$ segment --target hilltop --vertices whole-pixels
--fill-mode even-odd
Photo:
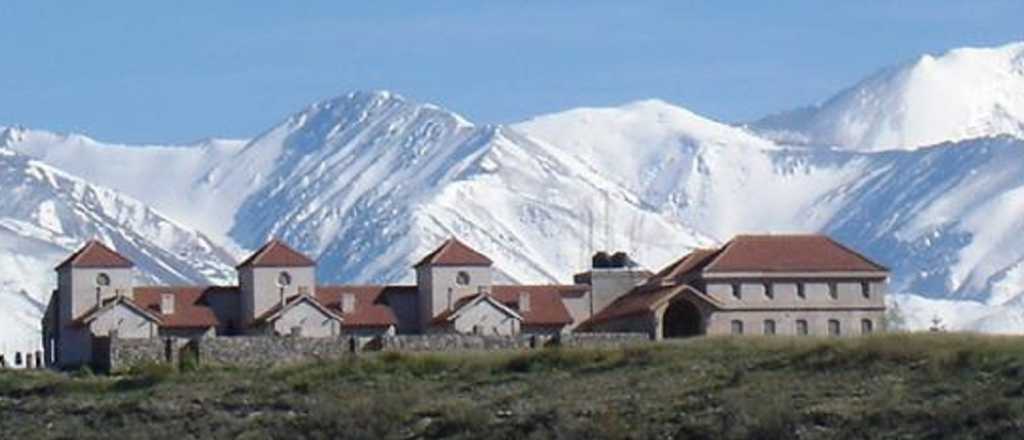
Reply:
[[[0,372],[0,431],[8,438],[485,438],[760,438],[1007,437],[1018,431],[1024,412],[1024,344],[1020,338],[943,334],[892,334],[866,338],[835,340],[779,338],[707,338],[606,350],[549,350],[540,352],[412,355],[384,354],[351,360],[298,365],[267,370],[196,368],[182,373],[145,365],[130,374],[112,377],[44,372]]]

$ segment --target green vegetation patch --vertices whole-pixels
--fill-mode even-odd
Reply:
[[[638,345],[615,349],[550,349],[483,353],[384,353],[268,369],[170,367],[159,364],[139,365],[123,375],[103,376],[84,371],[72,373],[0,371],[0,427],[8,438],[655,438],[1011,438],[1024,423],[1024,338],[952,334],[890,334],[864,338],[834,339],[770,337],[714,337]]]

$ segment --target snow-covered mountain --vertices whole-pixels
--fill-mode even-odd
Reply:
[[[596,228],[606,212],[623,226],[611,239],[621,243],[658,243],[642,247],[653,261],[665,261],[681,249],[711,242],[668,216],[649,210],[631,191],[580,164],[557,149],[547,148],[503,127],[473,125],[460,116],[433,105],[416,103],[387,92],[357,93],[315,104],[248,144],[241,152],[213,171],[220,178],[210,187],[221,193],[240,187],[255,188],[238,206],[230,236],[244,247],[255,247],[274,235],[313,255],[319,255],[321,278],[336,281],[390,281],[411,278],[410,266],[442,240],[454,233],[490,255],[509,279],[566,281],[589,254],[591,218]],[[626,228],[630,221],[643,227]]]
[[[70,171],[88,182],[115,189],[125,194],[140,200],[186,225],[213,235],[222,234],[230,223],[223,220],[219,211],[220,204],[210,202],[222,195],[205,192],[201,180],[207,177],[211,169],[246,145],[247,140],[207,139],[189,145],[131,145],[104,143],[80,134],[59,134],[20,127],[0,128],[0,147],[7,147],[42,161],[59,169]]]
[[[649,101],[614,109],[581,109],[534,119],[512,127],[528,136],[557,146],[602,175],[614,176],[645,205],[719,241],[744,232],[824,231],[849,243],[893,268],[895,291],[923,293],[935,297],[967,298],[993,305],[1005,304],[1024,295],[1024,173],[1024,140],[1006,136],[947,143],[917,150],[870,153],[777,145],[662,102]]]
[[[903,74],[899,93],[884,94],[899,67],[851,89],[905,100],[895,107],[838,105],[838,98],[808,114],[826,114],[842,107],[843,121],[897,118],[878,123],[895,131],[864,130],[835,144],[844,148],[785,143],[762,135],[767,119],[754,130],[720,123],[656,99],[610,108],[582,108],[534,118],[509,126],[476,125],[448,110],[387,92],[357,92],[313,104],[249,141],[207,141],[187,146],[130,146],[105,144],[80,136],[8,128],[0,138],[10,158],[94,187],[23,156],[33,156],[143,201],[172,217],[182,234],[193,234],[214,255],[194,254],[183,265],[209,260],[224,271],[196,269],[206,279],[222,277],[239,248],[255,248],[271,236],[284,239],[319,260],[321,279],[339,282],[409,281],[412,262],[449,235],[456,235],[493,257],[504,278],[522,281],[567,281],[595,249],[624,249],[653,269],[697,246],[712,245],[744,232],[828,232],[893,268],[893,290],[920,296],[895,296],[918,328],[931,319],[930,313],[951,313],[959,303],[972,313],[946,321],[960,328],[1024,332],[1017,324],[1024,302],[1024,188],[1024,142],[1014,136],[1012,120],[1021,120],[1014,104],[1024,91],[1009,68],[1001,83],[949,80],[942,92],[997,102],[1009,120],[973,117],[963,123],[938,124],[918,113],[890,109],[918,108],[920,93],[955,107],[962,102],[922,92],[931,83]],[[0,257],[22,258],[21,267],[45,269],[20,281],[43,286],[50,281],[49,269],[85,232],[64,243],[49,239],[23,243]],[[996,72],[994,57],[1019,64],[1020,45],[987,50],[965,49],[928,62],[943,66],[936,71]],[[146,231],[146,221],[123,226],[122,216],[108,214],[86,222],[96,227]],[[145,244],[126,241],[123,247],[133,258],[182,241],[169,238]],[[44,198],[38,202],[12,201],[5,210],[26,209],[13,218],[30,218]],[[818,143],[825,135],[799,127]]]
[[[993,48],[964,48],[952,50],[940,56],[924,55],[913,61],[884,70],[841,92],[821,105],[799,109],[767,117],[753,124],[753,128],[766,135],[786,142],[832,146],[863,151],[874,151],[886,149],[912,149],[944,142],[1004,134],[1024,138],[1024,41]]]
[[[200,233],[172,221],[138,201],[110,189],[92,184],[4,147],[0,147],[0,186],[5,194],[0,200],[0,329],[0,351],[22,350],[39,345],[38,328],[42,310],[55,284],[54,266],[88,239],[98,238],[112,245],[132,259],[139,268],[139,283],[185,283],[228,282],[232,280],[234,258]]]

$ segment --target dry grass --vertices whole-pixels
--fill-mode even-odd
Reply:
[[[149,364],[123,376],[68,375],[46,372],[0,372],[0,430],[8,438],[505,438],[988,438],[1015,437],[1024,421],[1024,338],[949,334],[894,334],[855,339],[763,338],[706,338],[617,349],[552,349],[523,353],[429,354],[389,354],[266,370],[220,369],[177,372]]]

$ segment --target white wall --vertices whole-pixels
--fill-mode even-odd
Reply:
[[[475,304],[462,310],[453,323],[456,332],[470,334],[474,333],[474,329],[478,327],[484,335],[514,335],[520,333],[520,320],[508,314],[488,301],[480,301]]]
[[[282,288],[278,286],[278,279],[281,272],[287,272],[291,277],[291,284],[283,288],[283,293],[286,298],[297,295],[300,287],[305,287],[310,295],[315,295],[315,267],[264,267],[246,268],[252,274],[240,272],[240,282],[244,282],[242,292],[245,297],[241,302],[243,309],[243,320],[246,324],[263,315],[280,302]]]
[[[67,272],[58,276],[58,283],[61,288],[61,293],[70,292],[69,301],[61,301],[65,309],[60,321],[64,323],[78,318],[96,306],[96,279],[99,274],[104,273],[108,275],[111,281],[110,286],[100,289],[102,299],[115,297],[118,291],[129,298],[133,293],[132,269],[120,268],[99,268],[95,269],[89,268],[66,268],[60,272]],[[69,290],[63,290],[65,286]]]
[[[304,301],[290,308],[274,322],[274,331],[281,335],[290,335],[293,327],[302,327],[302,332],[301,336],[308,337],[326,337],[340,335],[340,324],[337,320],[323,312],[309,303]]]
[[[718,311],[711,314],[708,321],[707,334],[712,335],[727,335],[731,333],[733,319],[743,322],[744,334],[753,335],[763,335],[764,321],[770,319],[775,321],[776,335],[796,335],[796,321],[801,319],[808,322],[808,331],[810,336],[828,336],[828,320],[833,319],[840,321],[841,331],[841,336],[861,336],[861,320],[868,319],[872,321],[874,332],[884,332],[883,322],[884,312],[877,310],[811,310],[807,311]]]
[[[859,307],[881,307],[885,305],[884,301],[887,285],[886,281],[875,279],[864,279],[869,288],[869,297],[865,298],[862,294],[861,280],[847,278],[825,279],[738,279],[718,279],[706,281],[705,290],[707,294],[724,304],[732,306],[765,308],[834,307],[840,308]],[[738,300],[733,294],[733,284],[740,284],[742,295]],[[765,282],[770,283],[774,294],[773,299],[765,295]],[[831,297],[829,283],[834,283],[838,294],[837,298]],[[798,297],[797,293],[800,283],[804,286],[805,298]]]
[[[491,267],[471,266],[424,266],[417,269],[417,282],[420,294],[420,316],[421,328],[425,328],[432,319],[463,297],[478,293],[481,287],[489,289],[492,285],[492,271]],[[459,285],[456,281],[459,271],[469,273],[470,281],[467,285]],[[449,297],[449,289],[451,289],[451,294]]]
[[[118,304],[96,317],[90,324],[89,328],[93,335],[100,336],[105,336],[109,335],[111,331],[116,330],[119,338],[146,338],[158,336],[158,329],[157,325],[148,320],[138,312],[122,304]]]

